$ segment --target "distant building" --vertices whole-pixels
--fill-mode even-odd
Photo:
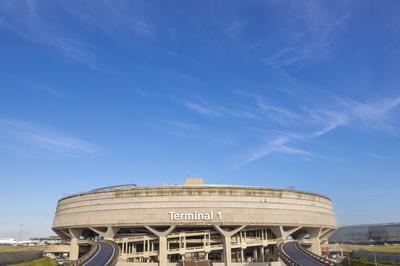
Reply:
[[[52,244],[50,245],[58,244],[62,244],[66,242],[60,238],[62,237],[56,236],[49,236],[47,237],[38,237],[30,238],[30,241],[33,243],[40,245],[45,245]]]
[[[0,245],[15,245],[16,243],[15,239],[11,238],[0,238]]]
[[[385,224],[377,224],[359,225],[345,226],[341,227],[330,236],[329,242],[334,243],[342,243],[365,244],[375,244],[396,243],[400,243],[400,223],[389,223]]]

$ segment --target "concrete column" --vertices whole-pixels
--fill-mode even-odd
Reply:
[[[312,252],[318,255],[321,255],[321,247],[319,238],[312,238],[311,241],[312,239],[311,248],[311,252]]]
[[[241,261],[242,263],[245,262],[244,259],[244,250],[242,249],[240,249],[241,253],[240,254]]]
[[[105,239],[109,240],[113,240],[114,238],[114,237],[120,228],[116,227],[108,226],[106,231],[104,232],[92,227],[89,227],[89,229],[96,233],[100,236],[104,238]]]
[[[159,266],[166,266],[168,261],[167,256],[167,235],[168,235],[174,230],[176,226],[175,225],[171,225],[170,228],[165,231],[159,231],[149,226],[145,226],[145,228],[149,230],[151,232],[159,237],[159,253],[158,258],[159,262]]]
[[[318,255],[321,255],[321,250],[320,241],[319,237],[321,233],[321,229],[323,228],[313,228],[308,230],[309,232],[310,239],[312,243],[311,244],[311,252],[312,252]]]
[[[232,258],[231,253],[231,237],[229,236],[225,236],[223,240],[224,248],[223,252],[224,254],[224,261],[226,266],[231,265]]]
[[[72,261],[78,260],[79,256],[79,250],[78,239],[76,238],[71,238],[70,247],[69,261],[70,260],[74,260]]]
[[[265,260],[265,255],[264,246],[261,246],[260,249],[260,253],[261,261],[264,262]]]
[[[83,231],[82,229],[69,229],[69,233],[71,238],[70,245],[70,250],[69,259],[72,260],[77,260],[79,257],[79,246],[78,242],[81,235]]]
[[[257,258],[258,260],[257,255],[257,247],[253,247],[253,256],[254,262],[257,262]]]
[[[245,225],[231,231],[226,231],[219,226],[220,225],[214,225],[215,229],[219,232],[222,237],[223,235],[223,243],[224,247],[223,251],[224,257],[224,264],[225,266],[229,266],[232,264],[231,259],[231,237],[247,226]]]
[[[104,239],[111,240],[115,239],[114,238],[114,237],[119,230],[121,228],[116,227],[108,226],[107,230],[104,234]]]

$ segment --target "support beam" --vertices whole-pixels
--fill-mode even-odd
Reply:
[[[69,260],[74,260],[72,261],[78,260],[79,256],[79,247],[78,242],[81,235],[83,231],[83,229],[69,229],[69,233],[71,237],[70,243],[70,247]]]
[[[89,229],[96,233],[100,236],[104,238],[105,239],[109,240],[113,240],[114,238],[114,237],[120,228],[116,227],[108,226],[106,231],[104,232],[95,228],[91,227],[89,227]]]
[[[282,226],[280,226],[281,229],[283,233],[282,235],[284,236],[284,239],[287,239],[289,236],[297,231],[303,227],[301,226],[297,227],[284,231]]]
[[[241,226],[231,231],[227,231],[223,229],[218,225],[214,225],[215,229],[223,236],[224,254],[224,265],[226,266],[230,266],[232,262],[231,247],[231,237],[246,227],[246,225]]]
[[[321,255],[321,251],[320,240],[319,238],[321,234],[322,228],[312,228],[306,231],[310,232],[309,233],[309,235],[311,242],[311,252],[312,252],[318,255]]]
[[[163,231],[159,231],[149,226],[146,226],[144,227],[155,235],[159,237],[159,266],[166,266],[167,264],[167,252],[166,254],[167,248],[167,236],[175,229],[176,225],[171,225],[167,230]]]

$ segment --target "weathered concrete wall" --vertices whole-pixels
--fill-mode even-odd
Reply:
[[[272,189],[265,189],[249,187],[187,186],[175,186],[173,187],[141,188],[133,188],[122,190],[88,193],[67,197],[59,201],[53,227],[58,228],[70,228],[111,225],[116,226],[189,224],[193,225],[214,224],[237,225],[247,224],[260,225],[291,225],[337,227],[330,199],[320,195],[302,192]],[[182,213],[199,212],[222,212],[222,219],[215,218],[211,221],[178,221],[170,220],[169,211]]]

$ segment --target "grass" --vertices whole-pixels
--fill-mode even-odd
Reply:
[[[376,263],[365,260],[357,259],[352,258],[351,261],[351,266],[375,266],[375,264]],[[349,266],[347,258],[345,258],[341,263],[341,265],[345,266]],[[378,266],[392,266],[396,264],[389,264],[377,263]]]
[[[43,248],[42,247],[34,246],[28,247],[30,246],[6,246],[0,245],[0,253],[9,253],[25,251],[30,251],[43,250]]]
[[[355,251],[365,250],[366,251],[384,252],[387,253],[400,253],[400,245],[386,245],[388,246],[382,245],[373,246],[365,245],[358,245],[344,244],[342,245],[341,245],[344,251],[350,250]]]
[[[17,264],[11,264],[8,266],[56,266],[57,264],[55,261],[47,257],[43,257],[43,258],[31,261],[19,263]]]

